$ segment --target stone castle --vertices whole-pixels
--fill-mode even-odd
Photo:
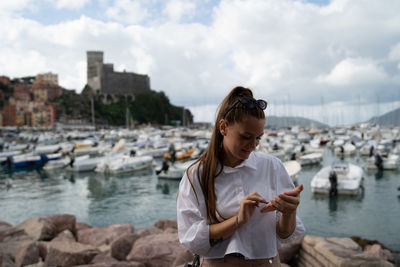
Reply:
[[[148,90],[150,90],[150,79],[148,75],[143,75],[130,72],[115,72],[113,64],[103,64],[103,51],[87,51],[87,83],[92,89],[94,94],[102,96],[104,102],[111,102],[117,100],[118,97],[122,96],[129,100],[134,100],[135,94]]]

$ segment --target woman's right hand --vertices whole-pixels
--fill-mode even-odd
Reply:
[[[245,224],[251,217],[258,206],[260,202],[265,203],[269,203],[256,192],[253,192],[246,196],[242,199],[239,212],[237,216],[239,226],[241,226]]]

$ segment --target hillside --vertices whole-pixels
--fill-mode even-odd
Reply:
[[[285,117],[271,116],[267,116],[266,126],[269,127],[275,128],[288,127],[296,126],[303,127],[309,127],[314,126],[318,128],[320,128],[329,127],[329,126],[320,122],[313,120],[301,117]]]
[[[367,121],[369,123],[379,124],[379,125],[388,127],[391,126],[400,126],[400,108],[398,108],[394,110],[386,113],[380,116],[376,117],[376,116]]]
[[[126,100],[122,98],[115,102],[105,104],[99,96],[95,95],[93,100],[96,126],[122,126],[126,125],[128,116],[130,123],[138,124],[145,124],[149,123],[156,124],[169,124],[173,125],[175,121],[181,121],[184,116],[185,123],[192,123],[193,117],[189,110],[183,107],[175,106],[171,104],[168,97],[162,92],[150,90],[136,95],[135,101]],[[61,97],[55,99],[57,113],[57,120],[62,122],[73,119],[79,119],[91,124],[91,96],[84,91],[80,95],[72,90],[64,90]],[[183,115],[183,109],[185,114]]]

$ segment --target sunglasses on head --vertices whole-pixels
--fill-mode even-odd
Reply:
[[[265,110],[267,106],[267,102],[264,100],[260,99],[256,100],[252,98],[246,97],[239,97],[224,113],[222,117],[224,118],[230,110],[231,111],[239,102],[243,105],[248,109],[253,109],[257,107],[261,109],[261,110]]]

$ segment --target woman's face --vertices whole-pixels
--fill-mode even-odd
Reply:
[[[225,154],[224,163],[227,166],[233,167],[239,164],[248,158],[251,152],[255,149],[258,144],[260,139],[264,132],[265,119],[258,119],[254,117],[250,116],[246,116],[240,123],[235,123],[229,126],[224,119],[220,121],[220,131],[223,136],[223,146]]]

